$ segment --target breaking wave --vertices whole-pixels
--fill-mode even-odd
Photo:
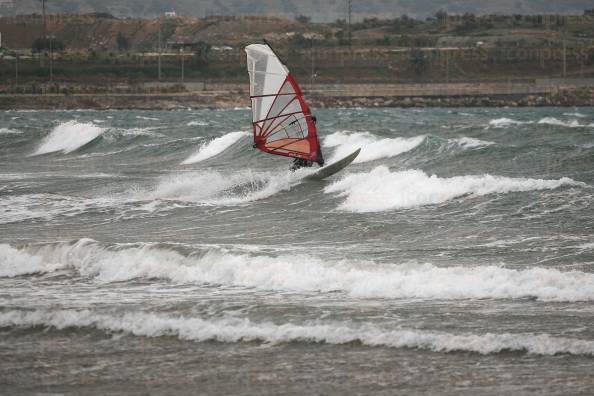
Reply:
[[[569,121],[563,121],[553,117],[546,117],[539,120],[538,124],[543,125],[548,125],[565,127],[570,128],[581,128],[594,127],[594,124],[585,125],[580,123],[579,121],[574,119]]]
[[[153,131],[159,128],[139,128],[117,129],[111,129],[108,134],[112,137],[116,138],[121,137],[129,137],[146,136],[159,137],[164,136]]]
[[[458,334],[436,331],[366,324],[356,325],[351,322],[310,321],[301,324],[293,323],[254,322],[246,318],[229,317],[213,318],[197,318],[141,312],[117,314],[104,314],[88,310],[26,311],[13,310],[0,313],[0,326],[28,328],[35,327],[47,327],[59,329],[74,328],[94,328],[102,331],[129,334],[137,336],[156,337],[166,336],[199,342],[214,341],[226,343],[255,342],[278,344],[294,342],[311,343],[321,343],[339,345],[357,343],[372,347],[415,348],[440,352],[450,352],[461,351],[483,354],[491,354],[506,351],[517,351],[540,355],[570,354],[575,355],[594,355],[594,341],[552,336],[548,334],[512,333]]]
[[[460,138],[454,139],[450,139],[449,141],[462,147],[467,149],[483,147],[495,144],[494,142],[488,141],[484,141],[479,139],[467,137],[462,137]]]
[[[234,144],[243,137],[250,135],[246,132],[238,131],[229,133],[203,144],[198,151],[182,162],[182,164],[193,164],[213,157],[221,153],[229,147]]]
[[[588,117],[586,115],[578,112],[574,112],[572,113],[563,113],[563,115],[575,117],[582,118]]]
[[[56,126],[47,137],[45,137],[41,144],[32,155],[40,155],[60,151],[66,154],[76,150],[92,141],[102,134],[106,129],[99,127],[92,123],[80,123],[76,121],[69,121]]]
[[[301,172],[291,173],[287,171],[283,173],[255,172],[248,170],[228,174],[224,174],[217,171],[204,171],[180,173],[163,177],[153,189],[139,193],[133,193],[131,198],[138,200],[171,200],[184,201],[209,205],[236,205],[266,198],[284,190],[288,190],[299,181]]]
[[[0,224],[14,223],[30,220],[42,220],[46,221],[59,216],[73,216],[96,210],[115,209],[118,215],[145,216],[149,213],[173,209],[182,205],[224,206],[245,204],[254,201],[264,199],[293,187],[310,170],[305,169],[292,173],[288,171],[276,173],[268,172],[255,172],[248,170],[228,174],[210,170],[202,171],[177,173],[161,177],[155,184],[146,186],[134,186],[125,191],[92,197],[86,197],[55,194],[24,194],[0,198]]]
[[[35,273],[50,273],[57,270],[71,270],[82,276],[89,277],[102,282],[117,282],[140,278],[167,280],[176,283],[192,283],[254,288],[268,290],[313,293],[341,292],[356,298],[419,299],[438,300],[479,299],[511,299],[534,298],[544,301],[568,302],[581,301],[594,301],[594,274],[577,271],[561,271],[554,269],[535,267],[523,270],[509,269],[498,266],[454,267],[438,267],[431,264],[380,264],[370,261],[343,260],[339,261],[325,261],[319,258],[301,254],[270,256],[247,253],[233,253],[218,249],[210,249],[185,253],[165,245],[143,243],[106,245],[90,239],[84,239],[71,243],[61,243],[25,246],[17,249],[9,245],[0,245],[0,272],[5,278]]]
[[[400,137],[394,138],[380,138],[368,132],[347,133],[343,132],[336,132],[324,138],[324,146],[336,149],[328,160],[329,164],[350,154],[360,147],[362,151],[355,160],[355,163],[369,162],[383,158],[390,158],[411,150],[421,144],[424,140],[426,136],[418,136],[410,138],[404,138]]]
[[[187,126],[207,126],[209,125],[208,122],[204,121],[191,121],[187,123]]]
[[[594,127],[594,124],[582,124],[577,120],[575,119],[567,121],[560,120],[554,117],[547,117],[541,118],[538,122],[530,121],[520,121],[504,117],[502,118],[494,119],[489,122],[489,127],[496,128],[506,128],[512,126],[533,124],[557,126],[571,128],[583,128]]]
[[[504,117],[502,118],[494,119],[489,122],[489,127],[498,128],[505,128],[511,126],[527,124],[531,124],[534,122],[528,121],[520,121]]]
[[[577,182],[567,177],[557,180],[551,180],[520,178],[513,178],[487,175],[477,176],[459,176],[448,178],[441,178],[435,175],[430,176],[419,170],[409,170],[392,172],[385,166],[379,166],[369,172],[348,175],[324,189],[326,193],[337,193],[341,196],[346,198],[339,208],[343,210],[355,212],[373,212],[443,203],[454,198],[470,194],[479,196],[496,193],[503,193],[553,189],[563,186],[587,186],[583,183]]]
[[[18,130],[7,128],[0,128],[0,135],[13,135],[22,134],[22,132]]]

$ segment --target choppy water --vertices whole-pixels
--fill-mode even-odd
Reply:
[[[134,111],[0,112],[0,393],[180,393],[231,394],[352,393],[501,394],[592,394],[594,353],[594,110],[546,108],[540,109],[350,109],[317,110],[326,158],[331,161],[362,146],[362,154],[348,170],[324,182],[302,182],[307,170],[289,173],[287,159],[257,153],[251,148],[248,109],[159,112]]]

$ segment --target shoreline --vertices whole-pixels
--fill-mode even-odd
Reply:
[[[56,94],[34,95],[0,95],[0,110],[58,110],[89,109],[100,110],[117,109],[158,110],[226,108],[249,107],[250,103],[245,94],[236,92],[206,92],[200,92],[169,94]],[[337,107],[348,108],[360,107],[369,108],[385,108],[394,107],[398,108],[449,107],[544,107],[548,106],[561,107],[577,107],[594,106],[594,87],[562,90],[549,94],[498,94],[423,96],[405,96],[379,95],[349,96],[312,93],[306,96],[308,103],[315,108]]]

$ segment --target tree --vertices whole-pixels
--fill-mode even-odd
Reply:
[[[125,51],[129,50],[130,45],[128,39],[124,36],[122,32],[118,32],[116,39],[116,40],[118,51]]]
[[[409,58],[413,69],[417,77],[420,78],[424,72],[428,64],[428,58],[424,51],[418,48],[411,48],[409,51]]]
[[[306,16],[302,15],[300,15],[295,18],[297,22],[304,24],[308,24],[310,22],[310,18]]]
[[[342,30],[338,30],[335,32],[335,36],[338,41],[338,43],[340,46],[348,44],[348,40],[344,37],[346,36],[344,30],[340,29]]]
[[[435,18],[437,22],[438,26],[447,26],[447,20],[448,16],[447,12],[443,10],[440,10],[435,13]]]
[[[478,28],[479,24],[475,15],[471,13],[465,13],[462,17],[462,21],[461,25],[458,26],[456,30],[459,32],[469,32]]]
[[[34,53],[38,53],[44,51],[50,51],[50,50],[58,52],[64,51],[65,47],[64,43],[54,37],[49,38],[37,38],[32,44],[31,48]]]
[[[393,19],[392,26],[393,31],[398,32],[403,31],[407,31],[410,29],[414,28],[417,21],[413,18],[412,18],[405,14],[404,13],[401,17]]]

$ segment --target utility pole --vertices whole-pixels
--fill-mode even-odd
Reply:
[[[182,43],[182,46],[180,50],[181,54],[181,82],[183,83],[185,78],[184,59],[184,48]]]
[[[446,60],[446,83],[449,83],[449,76],[450,72],[449,61],[449,50],[447,49],[445,50]]]
[[[43,48],[39,50],[39,55],[40,67],[44,67],[44,58],[47,53],[46,51],[47,39],[47,34],[46,13],[46,9],[45,4],[46,0],[41,0],[42,6],[42,25],[43,32],[42,30]]]
[[[563,25],[562,29],[563,45],[563,78],[567,78],[567,54],[566,33],[566,26],[564,22]]]
[[[50,36],[49,40],[50,50],[50,83],[53,84],[53,46],[54,36]]]
[[[567,65],[566,46],[566,41],[564,36],[563,41],[563,78],[566,78],[567,76]]]
[[[580,57],[580,77],[583,78],[584,78],[584,46],[582,42],[581,46]]]
[[[350,48],[351,46],[351,27],[352,7],[352,0],[347,0],[347,34],[348,44]]]
[[[315,68],[314,61],[314,42],[312,37],[310,42],[311,46],[310,52],[311,58],[311,73],[310,86],[310,90],[313,90],[313,85]]]
[[[46,0],[41,0],[42,2],[42,9],[43,27],[43,37],[45,41],[47,38],[47,33],[46,14],[46,9],[45,4]]]
[[[161,27],[160,21],[159,19],[158,38],[158,80],[160,83],[162,74],[161,73]]]

